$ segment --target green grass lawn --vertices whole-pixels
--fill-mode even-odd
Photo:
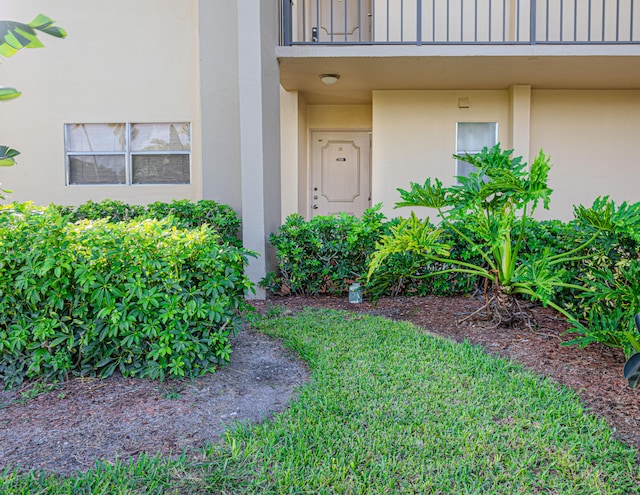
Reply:
[[[588,414],[574,393],[538,377],[514,363],[486,355],[478,349],[428,335],[410,324],[343,312],[309,310],[297,316],[265,320],[261,325],[262,332],[279,337],[309,363],[313,373],[310,383],[303,387],[293,405],[284,413],[260,425],[243,427],[229,433],[225,444],[210,447],[199,456],[172,461],[160,458],[145,458],[135,463],[99,467],[72,479],[5,473],[0,484],[0,493],[95,494],[197,493],[386,494],[401,493],[468,494],[515,493],[618,494],[640,493],[640,469],[635,460],[636,451],[614,440],[605,422]]]

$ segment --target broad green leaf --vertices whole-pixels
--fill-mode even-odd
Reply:
[[[410,183],[411,188],[409,191],[398,189],[402,200],[396,204],[396,208],[405,206],[416,207],[442,208],[448,204],[446,197],[446,191],[441,182],[437,179],[432,183],[430,178],[425,181],[424,185],[420,185],[416,183]]]
[[[42,14],[39,14],[34,20],[29,23],[29,27],[30,26],[38,30],[55,37],[62,38],[66,37],[66,31],[62,28],[53,26],[54,21]]]
[[[62,38],[66,37],[66,31],[62,28],[53,25],[54,21],[41,14],[28,24],[12,21],[0,20],[0,57],[6,58],[10,58],[23,48],[38,48],[44,46],[37,36],[36,30],[54,37]]]
[[[0,101],[4,100],[8,100],[16,98],[21,95],[21,92],[20,92],[14,88],[8,87],[0,87]]]
[[[0,166],[11,166],[16,163],[14,159],[20,152],[14,149],[12,149],[6,146],[0,145]]]
[[[640,380],[640,353],[635,353],[627,361],[624,366],[623,373],[624,377],[628,380],[631,388],[635,388]]]

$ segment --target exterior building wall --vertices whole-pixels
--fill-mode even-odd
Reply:
[[[282,206],[281,221],[285,220],[288,215],[298,212],[298,202],[300,146],[305,144],[300,142],[299,107],[299,95],[297,91],[288,92],[281,87],[280,92],[281,141],[281,202]]]
[[[638,201],[637,182],[640,178],[640,161],[631,153],[625,153],[640,126],[640,91],[531,90],[527,85],[504,91],[375,91],[373,98],[373,203],[383,202],[386,216],[408,215],[406,211],[392,209],[399,198],[396,188],[408,188],[411,181],[421,183],[428,177],[439,178],[446,186],[454,182],[455,163],[451,156],[456,151],[456,122],[493,121],[498,122],[499,141],[504,148],[516,148],[515,156],[523,155],[527,163],[534,159],[541,148],[551,159],[550,186],[554,189],[549,210],[537,210],[538,219],[573,219],[573,206],[577,204],[590,205],[597,196],[609,195],[617,201]],[[459,97],[469,98],[469,109],[458,108]],[[434,214],[426,210],[420,213],[427,216]]]
[[[393,209],[394,205],[400,199],[396,188],[408,189],[410,182],[423,183],[427,177],[439,178],[446,186],[454,183],[455,163],[451,156],[456,152],[456,122],[498,122],[498,140],[504,145],[509,145],[509,90],[482,91],[373,91],[372,204],[383,202],[383,211],[389,218],[401,215],[407,216],[409,211]],[[460,98],[467,98],[469,108],[460,108]],[[415,214],[434,215],[426,210]]]
[[[333,130],[342,129],[370,129],[372,124],[371,105],[307,105],[307,121],[309,129],[329,129]]]
[[[551,197],[550,212],[541,212],[539,216],[543,218],[557,218],[567,220],[572,218],[573,205],[578,204],[590,205],[597,196],[608,195],[618,202],[624,201],[637,202],[640,198],[638,187],[640,180],[640,160],[630,147],[637,137],[637,131],[640,127],[640,90],[602,91],[539,90],[533,89],[532,94],[531,117],[531,153],[533,157],[541,149],[551,157],[550,186],[554,191]]]
[[[200,97],[200,112],[202,125],[202,197],[230,205],[238,212],[242,211],[241,190],[241,173],[240,169],[241,149],[239,102],[240,95],[239,91],[238,15],[236,2],[212,2],[208,0],[198,0],[199,64],[200,78],[198,86]],[[224,45],[224,50],[217,49]]]
[[[184,198],[198,200],[202,195],[200,101],[198,87],[199,72],[198,51],[198,10],[196,0],[114,0],[104,4],[82,0],[5,0],[2,7],[2,18],[28,23],[41,11],[67,30],[69,36],[62,40],[41,34],[45,48],[24,50],[2,63],[2,84],[16,87],[24,93],[20,98],[2,103],[1,142],[21,151],[16,166],[0,170],[0,182],[15,191],[9,199],[19,201],[31,200],[37,203],[79,204],[87,200],[117,199],[133,203],[144,203]],[[121,123],[125,122],[190,122],[192,126],[191,185],[161,185],[65,186],[64,123]]]
[[[240,169],[242,192],[242,227],[243,245],[259,255],[258,259],[250,258],[245,274],[253,281],[258,282],[265,277],[268,270],[275,268],[277,262],[274,251],[268,243],[268,235],[279,227],[281,218],[280,103],[280,91],[278,65],[275,53],[279,33],[277,0],[248,0],[237,4],[238,42],[239,121],[240,125]],[[257,287],[255,297],[264,298],[266,294],[264,289]]]
[[[304,212],[310,211],[310,200],[309,195],[301,192],[308,190],[310,183],[308,165],[307,167],[309,141],[307,119],[307,105],[306,101],[300,92],[298,92],[298,160],[297,164],[298,174],[297,192],[298,204],[298,212],[304,215]],[[288,211],[284,217],[294,212]]]
[[[73,204],[110,198],[131,203],[207,198],[231,205],[243,218],[243,244],[259,256],[248,261],[247,276],[256,283],[275,265],[275,256],[268,244],[268,235],[280,225],[280,105],[278,60],[275,53],[279,32],[278,0],[255,0],[240,2],[211,2],[207,0],[114,0],[105,5],[84,0],[9,0],[3,4],[3,19],[29,22],[41,11],[68,31],[68,39],[60,40],[41,35],[46,49],[24,51],[3,64],[3,84],[19,87],[25,94],[20,98],[2,105],[3,117],[0,127],[3,142],[23,152],[16,167],[1,170],[0,182],[16,191],[11,200],[45,203]],[[64,123],[123,123],[191,122],[191,176],[189,185],[65,185]],[[264,291],[258,288],[256,297],[264,297]]]

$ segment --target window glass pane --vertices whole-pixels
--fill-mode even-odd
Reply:
[[[136,184],[190,184],[189,155],[185,154],[171,155],[164,155],[156,154],[146,155],[132,155],[132,182]]]
[[[125,184],[126,179],[125,174],[125,159],[124,155],[82,155],[82,156],[69,156],[69,184]]]
[[[186,123],[173,123],[169,124],[164,123],[160,124],[131,124],[131,147],[132,151],[186,151],[190,150],[190,124]]]
[[[66,124],[68,136],[69,151],[101,152],[114,151],[124,151],[126,146],[125,133],[125,124]]]
[[[459,122],[457,128],[457,147],[456,154],[461,155],[468,153],[473,155],[479,152],[485,147],[493,147],[497,142],[497,122]],[[457,159],[456,164],[456,171],[455,175],[458,177],[466,177],[475,170],[475,166]]]
[[[496,144],[496,138],[497,122],[464,122],[458,123],[457,140],[457,150],[458,154],[466,152],[472,153],[481,151],[485,147],[491,147]]]

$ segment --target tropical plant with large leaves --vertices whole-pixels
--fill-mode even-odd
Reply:
[[[0,59],[8,59],[24,48],[38,48],[44,46],[38,37],[38,32],[46,34],[63,39],[66,35],[65,29],[53,25],[54,21],[44,15],[40,14],[28,24],[26,24],[14,21],[0,20]],[[18,151],[9,147],[4,145],[0,145],[0,166],[11,166],[15,164],[15,158],[19,153]],[[22,93],[13,87],[0,87],[0,101],[15,99]],[[0,189],[0,199],[4,199],[3,193],[11,191]]]
[[[478,154],[453,155],[458,159],[473,165],[475,170],[466,177],[458,177],[458,183],[446,188],[438,179],[427,179],[423,185],[412,183],[409,190],[398,189],[402,200],[395,207],[425,207],[435,209],[439,220],[438,227],[431,226],[429,219],[421,220],[413,213],[394,227],[389,235],[384,236],[370,259],[369,278],[394,253],[411,252],[422,258],[423,265],[436,268],[405,275],[426,278],[445,273],[465,273],[485,278],[486,313],[497,324],[511,325],[528,318],[527,312],[522,309],[517,296],[524,296],[554,308],[569,318],[577,326],[581,325],[574,316],[554,302],[554,294],[561,289],[580,291],[591,290],[571,280],[563,265],[586,257],[585,250],[604,230],[610,230],[616,227],[612,204],[605,201],[596,208],[577,207],[576,216],[589,234],[581,244],[562,253],[552,255],[548,250],[535,258],[521,256],[525,233],[535,211],[540,204],[547,209],[552,191],[547,184],[550,167],[550,159],[541,151],[529,167],[520,157],[512,157],[513,150],[503,150],[497,145],[490,149],[485,148]],[[482,263],[478,264],[456,259],[450,255],[452,247],[442,240],[443,226],[453,230],[481,257]],[[624,216],[618,220],[624,224]]]

